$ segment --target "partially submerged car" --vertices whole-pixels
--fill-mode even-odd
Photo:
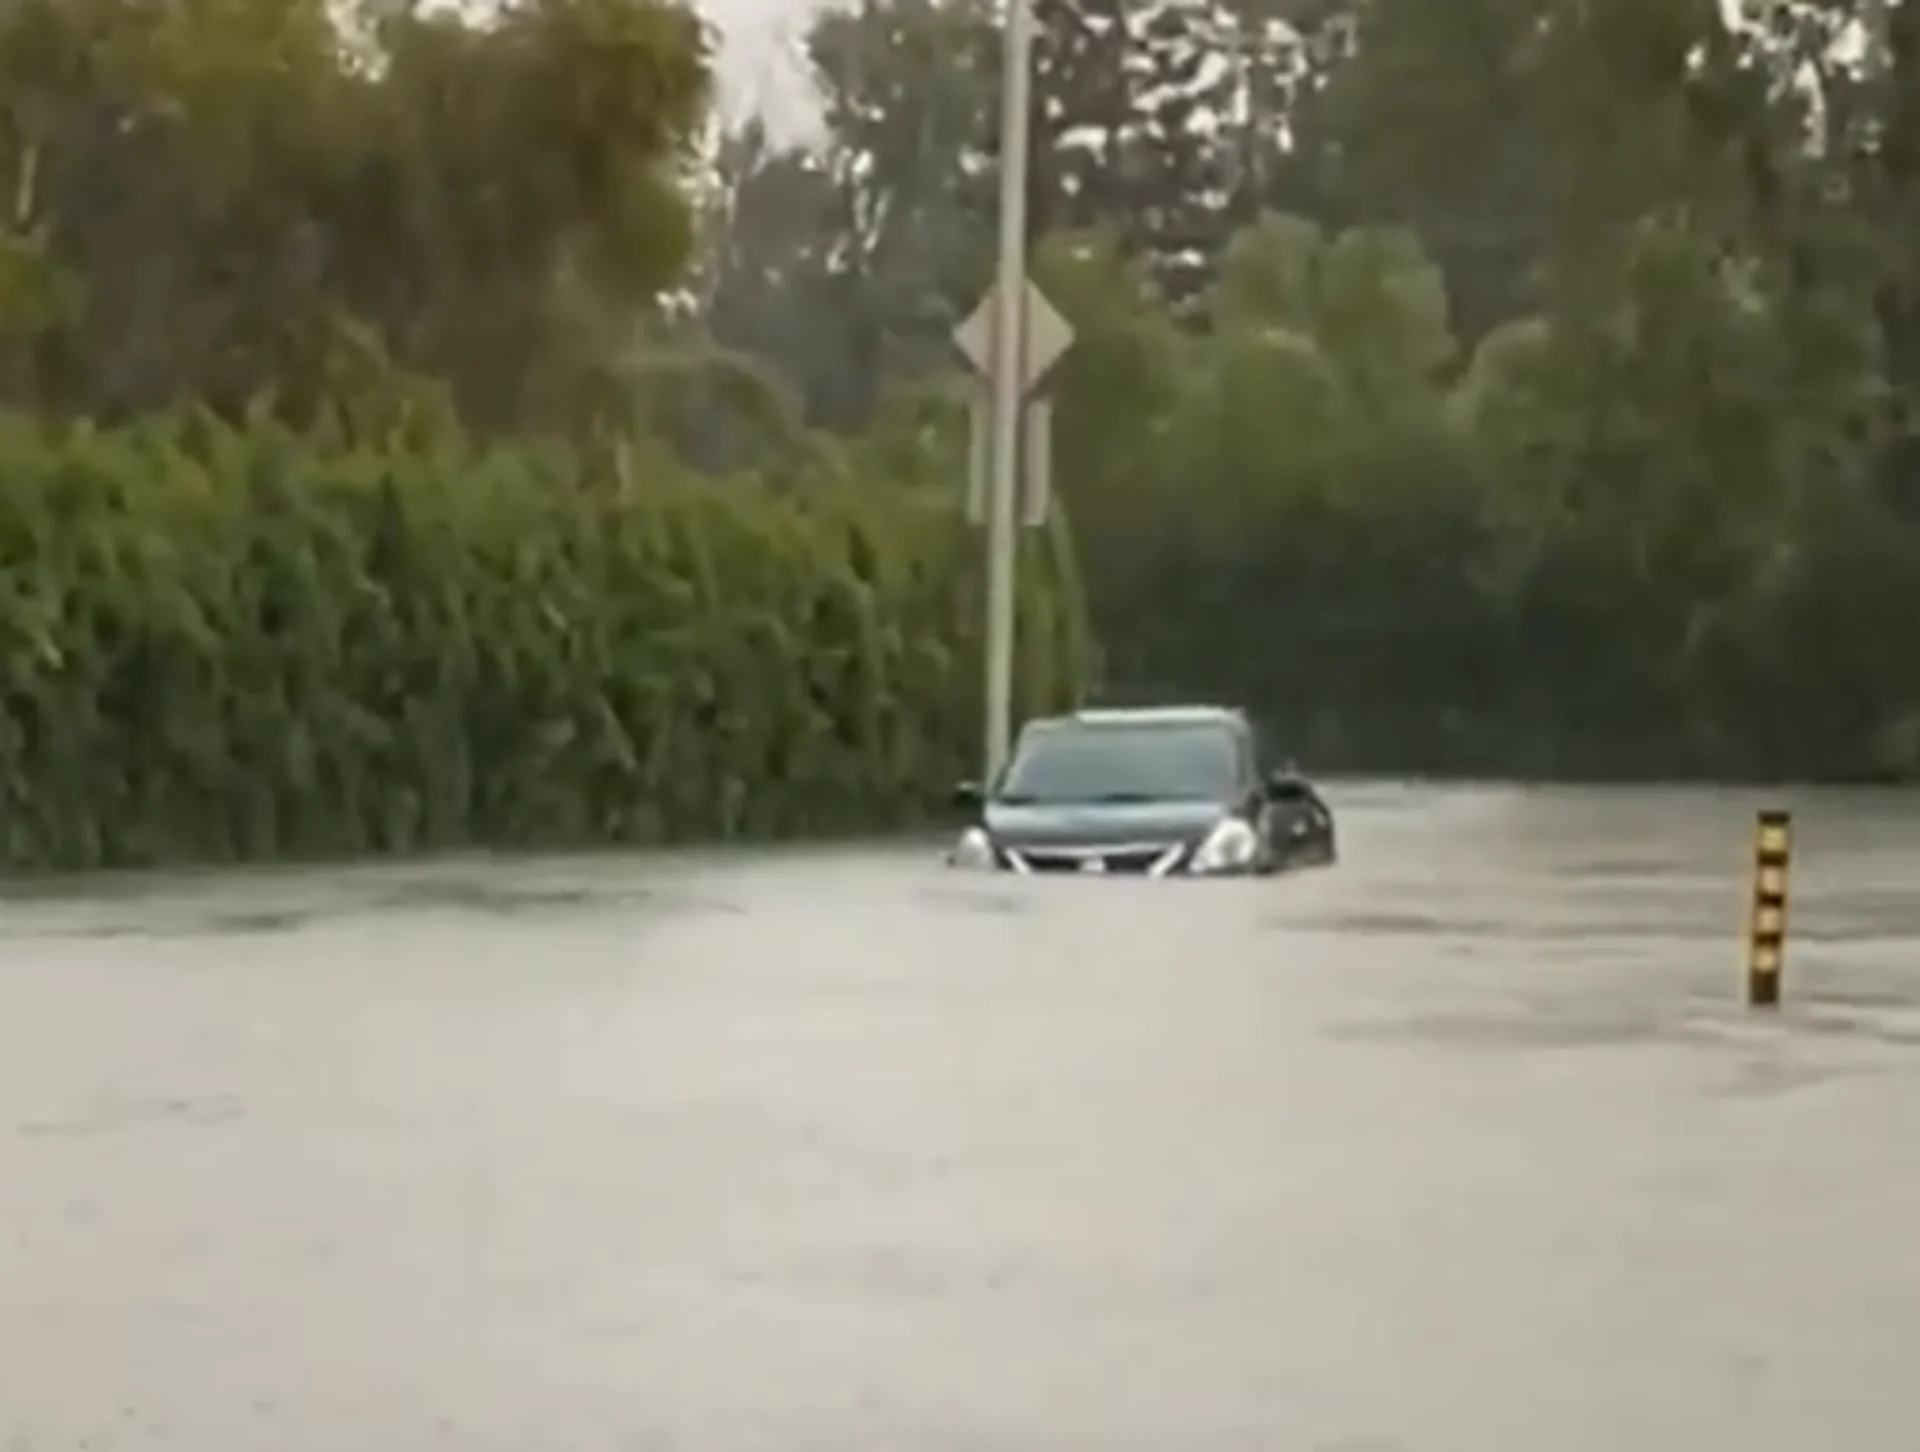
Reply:
[[[1087,710],[1031,721],[1020,733],[1003,774],[988,787],[963,783],[954,800],[973,817],[947,858],[954,867],[1032,874],[1054,872],[1158,876],[1239,876],[1271,873],[1295,866],[1331,864],[1336,856],[1334,821],[1322,798],[1290,765],[1263,769],[1255,730],[1243,711],[1220,706]]]

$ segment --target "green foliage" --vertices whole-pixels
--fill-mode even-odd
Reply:
[[[0,864],[61,867],[389,852],[461,846],[587,846],[881,830],[922,820],[973,767],[980,720],[971,580],[974,537],[947,500],[865,489],[852,477],[798,481],[584,475],[562,450],[315,442],[264,424],[235,430],[200,412],[103,431],[0,415]],[[1041,551],[1022,600],[1027,708],[1054,707],[1076,695],[1086,650],[1068,562]]]
[[[520,0],[485,10],[262,0],[20,0],[0,28],[0,864],[81,865],[492,846],[646,843],[876,829],[921,820],[970,767],[980,728],[979,537],[959,519],[971,382],[955,375],[949,331],[978,298],[992,250],[998,35],[985,0],[879,0],[823,17],[809,39],[828,135],[813,147],[745,128],[707,166],[709,40],[677,0]],[[1078,334],[1054,379],[1056,517],[1025,541],[1017,695],[1026,709],[1065,705],[1088,689],[1245,700],[1310,763],[1372,770],[1920,778],[1920,663],[1903,627],[1920,613],[1920,5],[1790,7],[1770,36],[1730,30],[1711,1],[1184,0],[1136,35],[1108,0],[1041,5],[1033,272]],[[1863,65],[1833,58],[1856,18],[1869,22]]]
[[[1079,335],[1056,378],[1056,476],[1111,690],[1247,699],[1312,761],[1369,770],[1601,775],[1920,776],[1920,658],[1903,644],[1920,588],[1920,6],[1853,0],[1748,7],[1745,26],[1714,0],[1182,0],[1128,30],[1106,0],[1043,0],[1036,79],[1035,274]],[[824,140],[761,174],[788,225],[728,232],[729,247],[757,244],[756,288],[723,289],[712,315],[806,396],[867,404],[809,418],[852,431],[880,422],[901,478],[946,466],[948,434],[904,426],[898,399],[941,394],[935,345],[977,296],[992,217],[990,17],[974,0],[872,0],[822,26],[834,43]],[[837,308],[888,345],[832,349],[778,342],[754,318],[833,317]],[[881,218],[930,269],[853,267],[860,218]],[[1206,72],[1209,121],[1173,124],[1195,94],[1161,82]],[[1168,99],[1152,115],[1134,86]]]
[[[1894,623],[1920,614],[1920,530],[1868,488],[1866,420],[1876,397],[1866,355],[1825,322],[1753,293],[1717,250],[1687,228],[1651,222],[1634,229],[1610,278],[1589,277],[1579,308],[1511,321],[1460,358],[1440,277],[1405,232],[1358,229],[1332,235],[1298,218],[1267,217],[1228,247],[1204,332],[1178,331],[1097,245],[1064,242],[1048,276],[1080,339],[1061,375],[1063,489],[1114,688],[1246,700],[1311,761],[1360,769],[1580,775],[1915,775],[1920,665]]]
[[[959,518],[964,435],[912,408],[859,443],[821,436],[788,381],[675,304],[755,274],[753,256],[723,256],[689,278],[709,117],[709,36],[680,0],[514,0],[476,12],[419,4],[196,0],[161,7],[108,0],[24,0],[0,15],[0,844],[0,866],[76,866],[447,848],[628,844],[878,830],[922,819],[971,769],[981,727],[976,533]],[[1076,698],[1093,657],[1067,539],[1059,531],[1032,544],[1022,598],[1021,703],[1039,710]],[[900,237],[867,249],[876,276],[912,253]],[[760,269],[761,299],[791,269]]]
[[[303,422],[330,392],[324,373],[342,320],[372,330],[399,366],[446,382],[470,426],[490,432],[575,426],[595,372],[685,264],[694,225],[685,191],[708,110],[708,44],[690,10],[669,0],[515,0],[476,19],[449,7],[333,6],[318,0],[187,0],[166,6],[105,0],[24,0],[0,13],[0,398],[52,414],[117,419],[189,399],[236,418],[267,389],[287,417]]]

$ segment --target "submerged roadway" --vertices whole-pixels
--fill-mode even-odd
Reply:
[[[1738,1003],[1750,796],[1354,785],[1334,789],[1343,865],[1271,882],[1169,883],[954,877],[926,849],[437,866],[144,879],[17,891],[0,903],[0,1448],[8,1452],[634,1452],[1913,1452],[1920,1444],[1920,802],[1870,795],[1800,795],[1786,1008],[1761,1017]]]

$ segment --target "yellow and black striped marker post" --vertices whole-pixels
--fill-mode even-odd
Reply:
[[[1790,817],[1785,811],[1762,811],[1757,816],[1747,978],[1748,1004],[1754,1007],[1774,1007],[1780,1003],[1784,962],[1787,913],[1787,888],[1791,843]]]

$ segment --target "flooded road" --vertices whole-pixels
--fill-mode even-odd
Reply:
[[[1690,792],[1599,793],[1374,786],[1333,791],[1347,859],[1339,869],[1256,885],[955,879],[922,855],[864,851],[184,878],[0,901],[0,1450],[197,1452],[1225,1452],[1913,1452],[1920,1431],[1920,800],[1800,795],[1786,1010],[1757,1018],[1738,1004],[1752,797]]]

